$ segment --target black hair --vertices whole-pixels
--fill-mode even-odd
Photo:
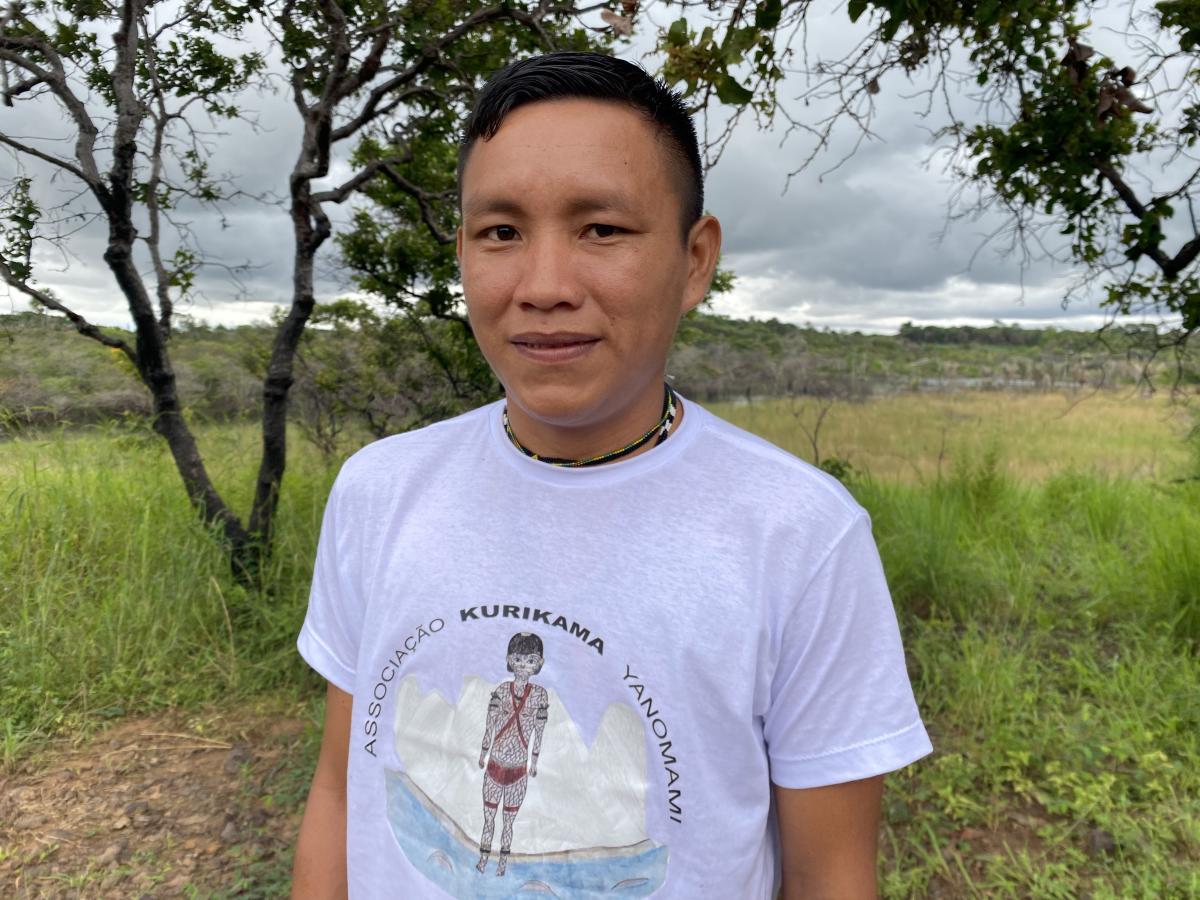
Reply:
[[[515,62],[494,74],[484,86],[468,119],[459,146],[457,173],[460,209],[462,175],[472,148],[478,139],[489,140],[495,135],[506,116],[516,108],[537,101],[574,98],[588,98],[615,102],[640,110],[666,140],[681,196],[681,226],[685,241],[691,226],[703,215],[703,172],[695,128],[681,95],[634,63],[595,52],[559,51]]]
[[[524,655],[536,653],[542,658],[544,665],[544,655],[543,642],[536,634],[528,632],[521,632],[513,635],[509,642],[506,656],[510,656],[515,654]],[[534,674],[541,671],[542,664],[540,664]],[[509,673],[513,671],[510,663],[507,667]]]

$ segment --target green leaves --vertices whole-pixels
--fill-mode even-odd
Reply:
[[[179,289],[182,296],[186,295],[194,285],[195,273],[201,263],[195,253],[185,248],[181,247],[174,252],[172,259],[173,267],[170,271],[169,280],[170,285]]]
[[[891,15],[880,28],[880,36],[885,41],[891,41],[897,33],[900,27],[905,22],[902,18],[896,15]]]
[[[1155,4],[1162,28],[1179,31],[1180,50],[1189,51],[1200,48],[1200,0],[1164,0]]]
[[[32,277],[31,258],[36,226],[41,216],[41,210],[32,199],[30,193],[32,178],[22,176],[15,179],[10,189],[0,200],[0,262],[7,266],[13,278],[22,283],[27,283]]]
[[[767,30],[774,29],[780,22],[782,15],[782,0],[766,0],[757,6],[755,14],[754,27],[760,30]]]
[[[782,0],[769,0],[756,6],[752,24],[739,17],[722,29],[719,20],[697,32],[690,30],[686,19],[680,18],[659,34],[659,49],[667,57],[661,69],[661,77],[672,86],[685,85],[681,90],[685,97],[710,90],[720,103],[732,107],[751,106],[768,120],[777,106],[775,88],[785,73],[781,63],[790,51],[776,44],[775,34],[782,21],[785,6]]]
[[[667,33],[667,42],[672,46],[679,47],[688,43],[689,28],[686,18],[680,18],[672,23]]]
[[[976,22],[979,26],[988,27],[997,23],[1001,9],[1001,3],[997,0],[983,0],[976,9],[975,16]]]
[[[1187,65],[1190,77],[1182,82],[1143,87],[1132,58],[1111,59],[1104,54],[1122,48],[1108,36],[1091,30],[1086,17],[1092,6],[1073,0],[978,0],[969,4],[942,0],[849,0],[846,13],[851,22],[878,11],[872,39],[894,45],[882,51],[908,74],[929,65],[935,78],[951,47],[968,47],[966,77],[985,90],[976,124],[969,125],[948,109],[951,121],[941,131],[961,161],[955,172],[980,188],[979,206],[996,205],[1012,216],[1021,239],[1044,224],[1070,242],[1070,253],[1089,275],[1111,280],[1108,303],[1114,310],[1143,309],[1172,310],[1200,322],[1199,300],[1183,285],[1197,274],[1200,256],[1177,256],[1190,241],[1200,241],[1194,223],[1156,199],[1139,173],[1154,156],[1179,159],[1200,142],[1200,104],[1196,104],[1196,87],[1200,82],[1200,0],[1161,0],[1153,5],[1158,17],[1142,16],[1130,22],[1131,38]],[[1184,165],[1174,192],[1194,206],[1200,203],[1200,186]],[[853,81],[879,75],[864,58],[858,66],[838,77]],[[721,100],[738,103],[739,92],[726,87]],[[1158,267],[1158,273],[1143,281],[1145,267]],[[1169,121],[1156,110],[1175,109]],[[1154,104],[1143,99],[1153,91]],[[1173,189],[1164,182],[1164,196]]]
[[[739,84],[733,77],[726,74],[720,77],[715,83],[715,87],[718,98],[722,103],[733,105],[743,105],[750,102],[754,96],[753,92]]]

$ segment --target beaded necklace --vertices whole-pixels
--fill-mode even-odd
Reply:
[[[630,443],[614,451],[579,460],[541,456],[526,448],[515,435],[511,427],[506,406],[503,411],[502,418],[505,431],[512,444],[525,455],[535,460],[559,467],[583,467],[599,465],[624,457],[644,446],[657,435],[656,446],[665,441],[670,434],[677,414],[676,395],[669,385],[664,385],[665,389],[663,412],[658,423],[642,435]]]

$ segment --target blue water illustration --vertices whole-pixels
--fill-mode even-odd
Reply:
[[[474,868],[479,856],[478,845],[470,841],[405,774],[389,770],[386,774],[388,820],[394,834],[410,863],[432,882],[452,896],[466,900],[500,898],[555,897],[559,898],[648,897],[664,883],[667,867],[668,848],[646,840],[634,848],[594,849],[523,857],[514,852],[503,878],[495,875],[497,853],[493,853],[489,867],[483,875]]]

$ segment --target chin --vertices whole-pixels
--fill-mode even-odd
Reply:
[[[568,384],[540,385],[511,385],[506,392],[509,400],[531,417],[545,423],[565,427],[586,424],[596,411],[597,385],[582,386]]]

